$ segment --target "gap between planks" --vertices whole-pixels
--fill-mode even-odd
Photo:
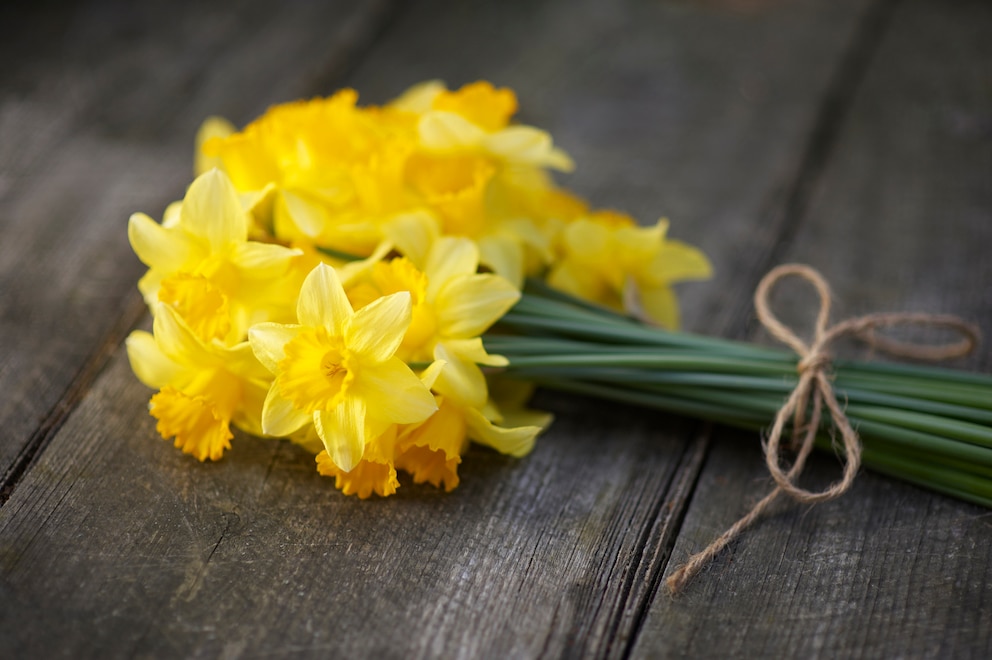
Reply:
[[[766,205],[766,214],[770,224],[777,226],[777,237],[764,254],[756,255],[753,269],[740,279],[748,284],[725,319],[721,334],[727,337],[744,338],[748,335],[754,315],[751,295],[766,272],[777,265],[792,245],[808,209],[810,200],[837,143],[839,135],[855,97],[881,41],[885,31],[891,23],[900,0],[876,0],[865,11],[828,82],[793,176],[784,184],[782,193],[773,194]]]
[[[806,214],[812,194],[824,172],[856,95],[900,0],[876,0],[864,13],[830,78],[813,121],[795,173],[785,185],[784,195],[774,195],[767,205],[767,214],[778,227],[778,238],[765,253],[754,260],[754,269],[741,279],[748,283],[734,308],[726,318],[722,335],[744,339],[748,334],[754,314],[750,295],[766,271],[775,266],[791,245]],[[707,423],[688,444],[656,512],[657,517],[649,533],[645,535],[640,557],[648,563],[635,571],[635,580],[643,574],[641,589],[631,589],[632,602],[624,609],[614,630],[616,646],[611,645],[606,656],[626,659],[631,656],[651,606],[662,588],[662,578],[668,571],[673,551],[709,453],[714,427]]]

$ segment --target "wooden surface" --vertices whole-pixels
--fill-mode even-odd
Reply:
[[[547,392],[536,402],[559,418],[531,455],[519,461],[474,448],[464,460],[460,488],[448,495],[405,482],[395,498],[363,502],[342,496],[314,470],[312,457],[290,445],[237,436],[234,450],[218,464],[198,464],[156,437],[144,389],[131,374],[120,341],[133,326],[148,323],[134,285],[142,269],[126,244],[126,218],[139,209],[156,217],[190,180],[192,133],[205,115],[222,114],[242,124],[270,104],[354,85],[368,102],[382,102],[416,81],[439,77],[454,85],[482,78],[517,89],[524,121],[549,129],[580,166],[564,182],[600,205],[626,209],[646,222],[668,215],[674,236],[702,246],[718,269],[712,282],[682,289],[687,330],[762,340],[750,312],[750,295],[760,275],[779,262],[803,259],[831,280],[841,314],[910,309],[962,314],[992,333],[992,6],[978,0],[691,0],[653,1],[229,3],[119,2],[0,8],[0,443],[0,646],[6,657],[353,657],[984,657],[992,651],[992,512],[865,472],[845,498],[809,509],[782,506],[724,553],[674,601],[660,587],[663,577],[741,515],[768,488],[757,435]],[[809,483],[826,483],[838,468],[822,455],[811,465]],[[992,371],[988,348],[959,367]]]

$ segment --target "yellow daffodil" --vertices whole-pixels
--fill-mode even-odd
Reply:
[[[203,164],[218,164],[230,177],[258,222],[283,241],[329,247],[366,256],[381,239],[380,224],[394,214],[415,206],[403,180],[406,155],[412,151],[416,136],[412,115],[394,110],[356,107],[357,93],[347,88],[330,97],[277,105],[240,132],[226,133],[221,122],[214,117],[202,127],[197,157]]]
[[[438,408],[427,386],[395,354],[411,321],[410,293],[402,292],[384,297],[354,312],[333,268],[320,264],[308,275],[301,288],[297,305],[298,324],[261,323],[251,328],[249,339],[256,356],[275,376],[262,411],[262,426],[265,433],[276,436],[288,436],[312,422],[330,458],[339,469],[349,472],[358,464],[369,441],[385,432],[391,424],[417,423],[428,417]]]
[[[283,320],[291,313],[285,280],[291,262],[299,251],[248,240],[248,219],[228,178],[221,171],[213,170],[195,179],[181,205],[171,207],[166,216],[168,224],[160,225],[144,214],[132,214],[128,227],[129,240],[136,254],[150,269],[138,283],[147,303],[154,310],[159,301],[179,312],[191,329],[203,340],[217,339],[229,344],[243,341],[251,323],[267,320]]]
[[[154,316],[154,334],[134,332],[128,340],[128,354],[139,379],[158,390],[149,403],[160,433],[200,459],[217,458],[230,446],[232,423],[256,434],[285,437],[317,454],[317,469],[347,495],[390,496],[399,486],[397,470],[411,473],[413,481],[451,490],[459,483],[458,467],[471,441],[514,456],[527,454],[551,416],[524,408],[531,387],[502,382],[493,370],[511,366],[503,356],[488,353],[481,338],[519,299],[525,277],[545,276],[557,288],[673,326],[679,322],[672,282],[709,275],[709,263],[697,250],[665,238],[667,222],[643,229],[623,214],[590,211],[586,202],[556,184],[549,170],[570,171],[574,164],[545,131],[512,122],[518,107],[515,92],[480,80],[452,90],[434,81],[415,86],[386,106],[358,106],[355,90],[275,106],[240,131],[222,118],[208,118],[196,136],[195,179],[183,200],[167,207],[160,225],[141,213],[131,217],[128,234],[136,254],[150,268],[138,285]]]
[[[377,263],[367,270],[367,274],[349,286],[348,295],[358,308],[391,293],[408,292],[412,305],[411,322],[396,353],[407,362],[445,361],[438,380],[467,406],[481,407],[487,399],[485,379],[478,365],[505,366],[505,359],[486,353],[479,337],[519,299],[519,291],[498,275],[478,273],[479,255],[477,246],[467,238],[443,237],[438,239],[428,251],[422,272],[406,257]]]
[[[479,258],[478,247],[469,239],[450,237],[437,238],[425,255],[422,272],[406,257],[374,264],[347,289],[349,298],[357,308],[399,291],[409,291],[412,303],[412,321],[397,352],[405,361],[442,364],[431,384],[437,396],[439,410],[424,422],[403,428],[395,445],[395,466],[413,474],[415,483],[427,482],[449,490],[458,484],[457,467],[470,439],[518,457],[528,452],[544,424],[501,427],[502,418],[489,396],[486,379],[479,365],[506,366],[505,358],[485,352],[480,336],[519,299],[519,292],[506,280],[496,275],[477,273]]]
[[[496,88],[484,80],[463,86],[458,91],[447,91],[442,84],[435,82],[417,86],[392,103],[392,107],[420,115],[417,126],[421,145],[431,152],[463,152],[474,151],[488,154],[514,164],[524,164],[569,171],[575,167],[568,155],[554,147],[549,133],[529,126],[509,125],[509,119],[517,110],[517,101],[514,92],[506,88]]]
[[[571,294],[618,309],[623,309],[669,328],[678,328],[679,314],[677,299],[670,285],[677,281],[708,278],[712,272],[709,262],[700,251],[683,243],[665,239],[668,222],[662,219],[653,227],[639,227],[629,216],[611,211],[601,211],[573,221],[562,229],[559,239],[557,260],[548,276],[550,284]]]
[[[440,83],[432,82],[414,87],[390,105],[394,108],[417,115],[418,150],[407,162],[407,180],[441,221],[443,234],[470,237],[479,245],[481,263],[521,288],[525,274],[533,274],[549,259],[548,239],[540,230],[538,218],[520,211],[536,207],[522,198],[539,197],[553,187],[543,168],[571,171],[573,164],[564,152],[554,147],[550,135],[533,127],[508,124],[518,105],[512,90],[498,89],[486,82],[476,82],[450,92]]]
[[[232,435],[229,426],[232,422],[249,432],[259,433],[262,404],[272,377],[255,358],[247,341],[228,347],[216,341],[205,342],[191,330],[174,309],[160,303],[154,321],[154,334],[135,330],[126,341],[128,356],[133,370],[140,380],[151,388],[160,390],[150,400],[150,413],[158,419],[157,430],[166,439],[175,436],[175,446],[203,461],[207,459],[217,460],[230,445]]]

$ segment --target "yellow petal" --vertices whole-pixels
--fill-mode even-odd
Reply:
[[[480,254],[480,263],[488,267],[497,274],[505,278],[517,289],[522,289],[524,277],[524,256],[522,247],[519,241],[508,236],[498,235],[489,235],[481,238],[478,243]]]
[[[226,175],[219,170],[214,169],[196,178],[190,186],[184,199],[180,214],[180,225],[187,231],[207,241],[214,252],[219,251],[231,243],[243,242],[248,238],[249,216],[242,208],[237,191]]]
[[[573,222],[565,228],[562,237],[570,256],[579,261],[591,263],[599,262],[602,267],[609,268],[612,264],[603,262],[611,259],[610,249],[612,238],[610,229],[602,224],[583,218]]]
[[[284,222],[288,221],[297,231],[289,230],[288,237],[292,238],[297,232],[308,238],[313,239],[317,238],[331,224],[330,215],[326,208],[318,202],[297,192],[283,190],[276,205],[276,214],[277,230],[281,235],[287,233]]]
[[[182,201],[174,201],[169,204],[163,213],[162,226],[166,228],[178,227],[181,213]]]
[[[388,240],[384,240],[377,245],[369,257],[359,260],[345,262],[335,266],[340,281],[343,287],[347,288],[352,286],[358,280],[362,277],[368,275],[375,265],[384,259],[393,249],[392,243]]]
[[[648,272],[653,281],[675,282],[673,281],[706,279],[712,276],[712,267],[705,254],[696,248],[678,241],[668,240],[661,247],[654,259]]]
[[[429,366],[420,373],[420,379],[428,389],[431,389],[440,375],[446,363],[442,360],[434,360]]]
[[[677,296],[669,286],[663,285],[655,287],[635,287],[631,289],[634,291],[633,300],[628,303],[628,311],[634,314],[672,330],[678,329],[680,322],[680,316]]]
[[[400,110],[420,114],[429,111],[436,96],[445,89],[444,83],[438,80],[430,80],[412,86],[396,99],[389,103],[389,106]]]
[[[477,274],[453,278],[448,281],[438,293],[434,303],[438,318],[438,323],[442,335],[454,338],[468,338],[480,335],[507,312],[520,299],[520,293],[507,279],[491,274]]]
[[[434,397],[423,381],[414,374],[407,365],[396,357],[376,365],[364,364],[355,369],[355,377],[348,392],[351,396],[362,399],[367,402],[369,416],[385,422],[401,424],[408,424],[421,422],[436,411],[437,405]]]
[[[272,204],[278,189],[274,184],[270,183],[257,190],[239,191],[239,196],[241,203],[243,209],[251,214],[261,223],[266,224],[270,221],[272,209]]]
[[[181,371],[183,367],[167,357],[161,350],[153,335],[144,331],[136,330],[131,333],[126,340],[126,350],[132,369],[139,380],[150,388],[159,389],[173,381]]]
[[[292,402],[280,395],[277,387],[271,386],[263,404],[261,419],[262,430],[267,435],[278,437],[286,437],[298,431],[313,420],[314,416],[299,410],[293,406]]]
[[[313,414],[314,425],[323,442],[328,455],[337,467],[345,472],[351,472],[361,459],[367,439],[366,419],[366,407],[363,401],[354,397],[348,397],[332,411],[318,411]]]
[[[468,339],[445,339],[443,343],[447,351],[466,361],[487,366],[501,367],[509,364],[508,360],[503,356],[486,353],[481,337],[476,337]]]
[[[195,140],[194,174],[198,176],[214,168],[222,168],[222,160],[217,153],[216,149],[203,150],[208,141],[225,138],[237,132],[235,126],[225,119],[217,116],[212,116],[204,120],[197,132]]]
[[[455,113],[443,111],[430,111],[423,115],[418,124],[418,130],[421,142],[426,149],[433,151],[452,151],[479,144],[485,137],[485,132],[480,128],[463,117]]]
[[[397,215],[384,225],[383,231],[388,241],[392,243],[400,253],[409,258],[414,265],[421,269],[425,268],[428,252],[440,233],[440,226],[438,220],[432,215],[423,211]]]
[[[350,321],[354,313],[335,270],[326,264],[319,264],[309,273],[301,287],[297,307],[297,315],[301,325],[323,327],[335,336],[343,336],[345,328]]]
[[[566,172],[574,170],[574,163],[565,152],[553,147],[551,137],[547,132],[528,126],[512,126],[486,137],[482,142],[485,149],[512,162],[519,162],[552,168]]]
[[[473,362],[461,358],[452,351],[442,342],[435,347],[435,359],[444,360],[446,364],[434,386],[433,390],[451,399],[466,407],[480,407],[485,404],[488,394],[485,378],[480,368]]]
[[[447,236],[437,240],[432,247],[428,255],[424,270],[428,278],[427,298],[432,300],[439,289],[450,279],[455,276],[476,273],[479,261],[479,249],[471,239]]]
[[[411,297],[409,291],[401,291],[378,299],[363,307],[355,313],[351,323],[346,329],[345,340],[347,347],[354,352],[372,361],[383,361],[392,357],[400,345],[411,321]]]
[[[155,307],[156,311],[153,326],[154,335],[162,352],[171,359],[182,364],[197,367],[202,369],[219,366],[219,361],[216,356],[211,353],[171,306],[160,303]]]
[[[302,250],[283,247],[278,245],[255,242],[246,242],[237,245],[232,252],[230,259],[242,272],[244,276],[256,280],[269,280],[280,276],[286,273],[292,259],[303,254]]]
[[[195,248],[189,238],[181,232],[168,230],[145,214],[135,213],[130,217],[128,225],[128,237],[133,250],[141,261],[151,268],[172,272],[183,267],[193,256]]]
[[[271,375],[268,369],[257,359],[249,342],[244,341],[223,350],[225,370],[242,378],[257,381],[271,381]]]
[[[285,345],[299,334],[302,326],[296,325],[286,325],[275,323],[259,323],[250,328],[248,334],[251,348],[259,362],[272,373],[276,373],[278,369],[278,363],[285,359]]]
[[[262,411],[269,388],[270,383],[245,380],[242,384],[242,398],[239,406],[232,417],[232,423],[239,428],[249,434],[259,437],[264,435],[261,422]]]
[[[495,426],[479,412],[473,408],[466,410],[466,417],[468,424],[470,437],[477,442],[493,448],[502,453],[518,457],[524,456],[532,450],[537,436],[543,429],[538,426],[528,426],[508,428]]]

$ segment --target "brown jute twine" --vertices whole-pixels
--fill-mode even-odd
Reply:
[[[979,341],[979,329],[955,316],[913,313],[876,313],[850,319],[829,327],[830,290],[824,278],[813,268],[799,264],[786,264],[773,269],[761,281],[755,293],[754,303],[759,320],[775,338],[791,347],[800,357],[797,368],[799,379],[795,388],[776,415],[764,447],[766,464],[777,486],[742,518],[702,551],[694,555],[665,581],[670,591],[676,595],[724,547],[758,518],[783,491],[799,503],[813,504],[838,497],[850,488],[860,466],[861,454],[860,440],[837,400],[830,382],[831,361],[827,349],[832,342],[843,335],[856,335],[873,347],[892,355],[922,360],[939,360],[962,356],[972,351]],[[772,313],[768,300],[772,286],[787,276],[798,276],[814,286],[821,301],[812,341],[808,345]],[[834,425],[842,439],[845,460],[843,477],[821,492],[811,492],[797,486],[796,482],[813,447],[824,405],[828,409]],[[916,344],[897,341],[876,335],[875,330],[896,325],[943,327],[960,333],[962,340],[945,344]],[[799,447],[792,467],[785,473],[779,462],[782,433],[792,417],[792,447]],[[804,420],[811,400],[812,410],[808,424]]]

